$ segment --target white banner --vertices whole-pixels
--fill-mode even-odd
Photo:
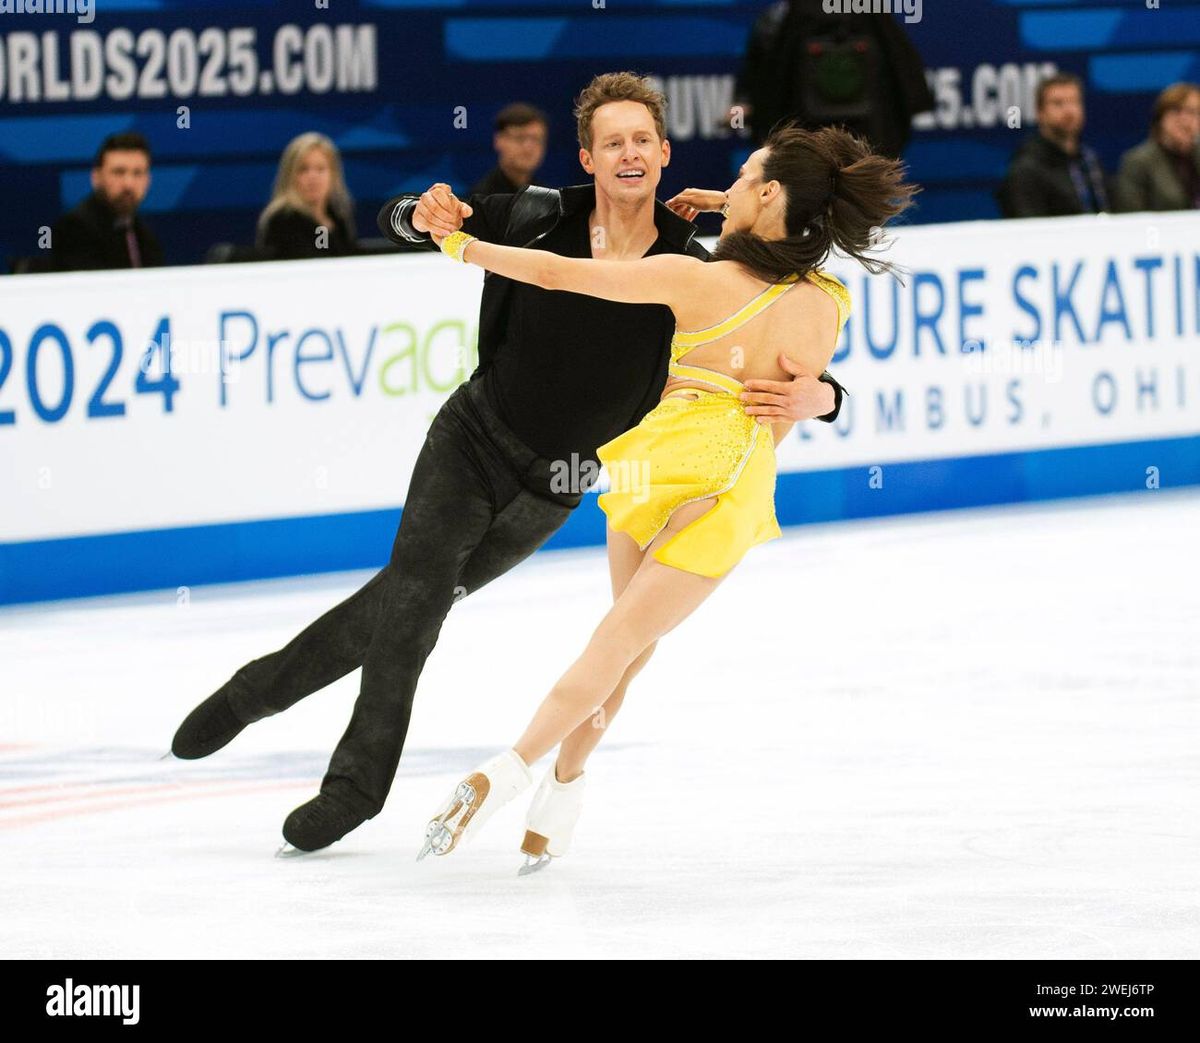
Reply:
[[[429,421],[449,392],[474,369],[481,270],[433,255],[19,277],[0,280],[0,542],[245,520],[332,514],[399,505]],[[1200,216],[1181,214],[976,223],[901,229],[889,257],[908,267],[904,286],[840,260],[828,267],[851,287],[855,309],[831,369],[851,391],[837,425],[800,424],[779,448],[780,469],[793,471],[1190,435],[1200,432]],[[169,344],[171,372],[162,366]]]
[[[828,267],[848,284],[853,300],[852,317],[830,369],[851,392],[835,427],[811,423],[779,447],[780,470],[798,470],[1173,437],[1200,433],[1200,214],[1141,214],[922,226],[900,230],[887,257],[908,268],[903,285],[887,276],[871,276],[853,261],[835,260]]]
[[[0,351],[14,360],[0,389],[0,540],[20,540],[239,520],[339,513],[401,504],[425,431],[442,400],[473,371],[481,271],[432,255],[177,268],[129,272],[35,276],[0,280]],[[164,378],[162,345],[170,338],[171,379]]]

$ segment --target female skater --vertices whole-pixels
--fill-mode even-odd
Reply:
[[[419,857],[447,853],[532,782],[529,766],[561,743],[558,757],[536,792],[526,820],[524,873],[565,852],[581,806],[584,761],[601,737],[591,715],[608,722],[620,706],[614,691],[626,670],[699,606],[750,547],[781,535],[774,512],[775,446],[792,426],[746,415],[741,401],[742,379],[787,379],[778,359],[779,350],[814,376],[826,369],[850,309],[846,287],[819,269],[833,247],[877,273],[893,266],[865,256],[885,223],[908,206],[915,187],[903,181],[900,163],[873,154],[863,141],[839,129],[807,131],[788,125],[777,130],[749,157],[728,193],[687,191],[671,202],[686,216],[697,210],[719,210],[726,217],[711,261],[669,254],[628,262],[565,258],[545,251],[488,244],[460,231],[437,240],[445,253],[513,279],[616,301],[668,304],[677,319],[668,380],[659,404],[635,427],[597,449],[612,484],[598,500],[608,519],[607,546],[614,589],[621,592],[582,653],[548,694],[519,740],[461,781],[428,827]]]

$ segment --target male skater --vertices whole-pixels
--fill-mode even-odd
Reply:
[[[185,719],[172,742],[176,757],[201,758],[224,746],[248,724],[276,713],[361,666],[360,695],[316,797],[293,811],[282,826],[285,840],[301,852],[324,848],[379,812],[385,803],[401,755],[418,678],[453,601],[503,574],[539,547],[562,525],[587,489],[563,484],[562,475],[595,474],[595,448],[638,423],[657,402],[665,383],[674,319],[662,305],[631,305],[511,282],[488,274],[481,301],[478,369],[445,402],[433,421],[415,465],[388,566],[278,651],[247,664]],[[632,72],[598,75],[577,100],[580,159],[595,184],[470,197],[473,213],[463,221],[446,185],[389,201],[379,213],[380,229],[397,241],[433,243],[427,234],[459,228],[488,241],[537,246],[563,255],[625,261],[669,251],[707,258],[694,226],[654,198],[662,169],[669,161],[662,95]],[[836,419],[842,388],[826,373],[819,379],[798,376],[777,395],[757,393],[753,400],[778,409],[771,420]],[[650,656],[646,654],[622,677],[621,692]]]

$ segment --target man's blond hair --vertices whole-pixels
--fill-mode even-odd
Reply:
[[[660,142],[666,139],[665,124],[666,101],[662,93],[653,87],[648,78],[629,71],[598,74],[580,94],[576,102],[574,113],[577,119],[577,132],[580,146],[590,151],[592,147],[592,123],[596,109],[607,103],[627,100],[644,104],[650,110]]]

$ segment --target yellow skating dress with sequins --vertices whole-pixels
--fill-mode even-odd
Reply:
[[[714,579],[735,566],[750,547],[781,536],[774,509],[776,461],[772,428],[747,414],[738,395],[745,389],[741,381],[716,371],[679,362],[691,349],[725,336],[758,314],[801,278],[795,274],[771,286],[723,322],[700,331],[676,332],[671,347],[670,376],[702,382],[713,389],[690,387],[671,392],[633,428],[599,447],[596,454],[608,473],[610,488],[597,499],[613,529],[628,533],[644,551],[676,509],[688,503],[715,496],[717,503],[654,551],[656,561]],[[839,306],[839,334],[850,312],[849,294],[842,282],[823,272],[809,272],[805,278],[831,295]]]

